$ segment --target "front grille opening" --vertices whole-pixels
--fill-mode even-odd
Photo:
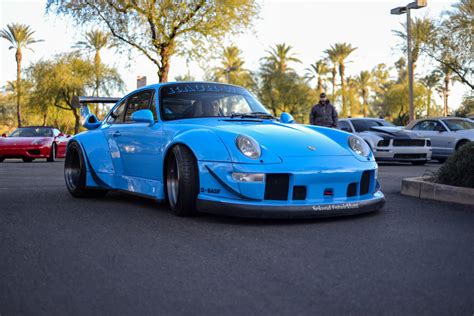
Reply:
[[[356,196],[357,192],[357,184],[355,181],[354,183],[350,183],[347,188],[347,197],[351,197]]]
[[[31,155],[40,155],[40,150],[38,149],[31,149],[33,150],[28,150],[28,153]]]
[[[393,140],[393,146],[417,146],[421,147],[425,146],[425,140],[423,139],[395,139],[397,140]]]
[[[293,189],[293,194],[292,199],[295,200],[305,200],[306,198],[306,194],[307,194],[306,190],[306,186],[294,186]]]
[[[394,154],[394,158],[407,159],[416,159],[425,158],[427,157],[426,154]]]
[[[369,192],[370,180],[370,176],[371,172],[369,171],[364,171],[362,174],[360,185],[360,195],[364,195],[368,193]]]
[[[325,197],[329,197],[333,196],[333,189],[331,188],[328,188],[324,189],[324,195]]]
[[[264,199],[267,200],[288,200],[289,180],[289,174],[266,174],[266,181]]]

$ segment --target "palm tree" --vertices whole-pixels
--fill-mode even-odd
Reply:
[[[450,62],[446,61],[445,63],[440,64],[437,68],[437,72],[442,75],[443,79],[443,85],[437,90],[442,93],[444,101],[444,105],[443,114],[444,116],[448,116],[448,108],[449,110],[448,103],[449,87],[451,83],[452,79],[456,78],[453,74],[452,68],[448,66]],[[445,56],[445,60],[449,59]]]
[[[243,68],[244,62],[241,56],[242,51],[235,45],[230,46],[225,48],[223,52],[222,57],[221,66],[216,68],[214,76],[217,81],[222,81],[233,84],[248,87],[252,84],[252,78],[249,71]]]
[[[99,96],[99,92],[101,84],[101,58],[100,53],[102,49],[110,48],[116,45],[112,40],[111,34],[100,30],[96,29],[85,33],[85,40],[77,42],[75,46],[79,48],[83,48],[94,53],[94,60],[95,76],[94,80],[95,84],[93,92],[95,96]]]
[[[331,71],[332,76],[331,78],[332,88],[332,92],[333,102],[334,102],[336,94],[336,85],[337,65],[337,56],[335,51],[331,48],[324,51],[327,55],[327,60],[330,62],[332,66]]]
[[[273,48],[265,51],[270,54],[262,59],[265,60],[268,65],[272,65],[277,73],[285,73],[294,70],[287,65],[291,62],[302,63],[299,59],[295,57],[295,53],[290,52],[293,46],[282,43],[283,44],[278,44]]]
[[[368,103],[368,99],[370,91],[370,89],[372,85],[372,77],[370,72],[368,71],[361,71],[357,77],[355,79],[355,83],[363,100],[363,107],[362,111],[364,117],[367,117],[369,104]]]
[[[306,72],[305,78],[309,80],[317,79],[317,86],[316,88],[319,93],[323,92],[325,85],[324,83],[326,79],[326,77],[330,70],[325,60],[319,60],[312,64],[311,64],[309,68],[306,68],[307,74]]]
[[[347,116],[347,110],[345,96],[345,61],[350,54],[358,48],[351,46],[353,45],[346,43],[337,43],[333,45],[332,44],[329,50],[325,50],[327,54],[331,53],[334,57],[339,67],[339,72],[341,83],[342,107],[343,116]]]
[[[32,44],[42,41],[43,40],[37,40],[32,37],[35,32],[30,29],[30,26],[24,24],[12,23],[13,24],[8,24],[6,28],[0,30],[0,36],[10,42],[11,46],[10,45],[9,49],[16,49],[15,57],[17,65],[17,82],[16,86],[17,102],[17,113],[18,127],[21,127],[21,109],[20,105],[21,89],[21,64],[23,55],[22,54],[22,49],[28,49],[32,50],[29,46]]]
[[[430,116],[431,102],[432,97],[433,89],[438,86],[441,76],[439,72],[433,71],[433,72],[427,75],[421,79],[422,84],[426,87],[428,92],[427,111],[427,117],[429,117]]]

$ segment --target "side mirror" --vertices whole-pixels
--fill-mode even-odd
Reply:
[[[286,112],[282,112],[280,118],[280,122],[288,124],[292,124],[296,122],[295,121],[292,115]]]
[[[148,109],[142,109],[144,110],[139,110],[133,113],[131,117],[131,120],[135,122],[144,123],[148,123],[150,126],[154,124],[154,119],[152,111]]]
[[[95,129],[99,127],[102,123],[102,122],[98,120],[96,116],[94,114],[90,114],[86,116],[84,121],[83,126],[84,127],[89,130]]]
[[[3,133],[2,136],[4,138],[8,137],[7,136],[6,133]]]

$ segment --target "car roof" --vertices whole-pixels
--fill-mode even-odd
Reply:
[[[171,82],[167,82],[151,84],[146,86],[144,86],[138,89],[133,90],[133,92],[141,90],[144,90],[154,88],[158,88],[162,86],[170,85],[175,84],[216,84],[229,86],[233,86],[246,89],[240,86],[231,84],[218,82],[204,81],[173,81]]]

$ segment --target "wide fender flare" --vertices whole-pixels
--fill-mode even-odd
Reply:
[[[173,140],[168,145],[166,148],[164,157],[166,157],[169,150],[174,146],[178,144],[182,144],[188,147],[193,153],[198,161],[207,161],[232,162],[231,156],[226,146],[220,137],[212,131],[205,129],[192,129],[183,132],[175,136]]]

